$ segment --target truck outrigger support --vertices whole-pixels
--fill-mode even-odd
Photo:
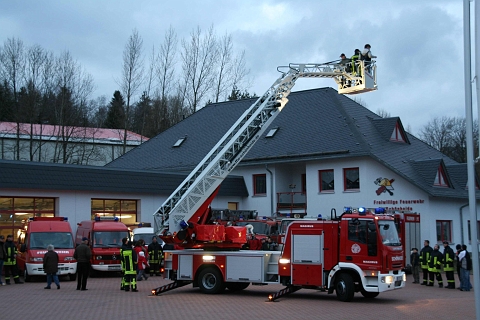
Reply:
[[[156,296],[161,294],[162,293],[172,290],[177,288],[182,287],[191,283],[193,283],[190,281],[174,281],[174,282],[151,290],[152,296]]]
[[[275,293],[269,294],[268,298],[268,302],[273,302],[277,299],[288,294],[293,293],[301,289],[301,287],[299,286],[289,286]]]

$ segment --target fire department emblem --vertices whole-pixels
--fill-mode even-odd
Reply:
[[[357,243],[353,244],[351,248],[351,252],[355,254],[359,253],[361,251],[361,247],[357,244],[355,244]]]

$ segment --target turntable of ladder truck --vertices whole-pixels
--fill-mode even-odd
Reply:
[[[288,101],[287,97],[298,78],[333,78],[339,86],[339,93],[354,94],[376,90],[376,66],[373,60],[368,71],[364,68],[364,61],[360,60],[357,70],[365,70],[361,75],[350,73],[337,63],[315,64],[294,64],[276,69],[282,74],[266,92],[249,107],[154,214],[155,231],[166,243],[181,246],[185,250],[165,250],[165,269],[164,276],[174,282],[151,290],[154,296],[190,283],[205,293],[219,293],[226,289],[233,291],[246,289],[250,284],[283,284],[286,288],[270,296],[271,301],[302,288],[312,288],[335,293],[341,301],[352,301],[355,292],[360,291],[364,297],[373,298],[381,292],[402,288],[405,284],[405,274],[401,271],[403,255],[401,246],[393,246],[395,242],[381,243],[380,234],[394,225],[393,217],[380,213],[347,210],[339,217],[332,213],[331,220],[295,221],[288,226],[283,251],[239,250],[246,242],[246,227],[212,223],[210,205],[217,194],[221,183],[243,158],[264,133]],[[344,88],[344,78],[350,79],[349,88]],[[356,237],[348,235],[350,231],[358,233]]]

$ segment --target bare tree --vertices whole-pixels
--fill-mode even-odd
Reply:
[[[127,133],[131,116],[131,106],[134,95],[136,94],[143,83],[144,79],[143,53],[142,51],[143,41],[136,29],[134,29],[123,51],[123,62],[122,77],[119,84],[126,99],[125,112],[125,119],[123,143],[123,152],[126,153]]]
[[[8,38],[4,43],[3,47],[0,51],[0,72],[13,93],[15,110],[15,117],[17,124],[17,133],[15,159],[20,160],[20,119],[21,113],[19,109],[18,96],[19,91],[23,83],[25,68],[25,48],[23,43],[20,39]]]
[[[231,84],[228,78],[232,73],[232,51],[233,47],[231,35],[225,34],[221,39],[218,45],[218,62],[216,75],[216,79],[214,91],[214,101],[219,102],[220,95],[225,95]]]
[[[176,55],[177,47],[177,37],[174,29],[170,26],[165,35],[164,41],[160,48],[157,58],[156,63],[156,73],[158,81],[159,87],[159,92],[158,94],[162,100],[165,100],[166,98],[171,92],[173,85],[175,82],[174,74],[175,68]]]
[[[440,118],[436,117],[425,125],[421,131],[420,136],[426,143],[440,151],[451,158],[461,163],[466,162],[466,122],[465,118],[450,118],[445,116]],[[478,142],[478,122],[474,122],[474,140]],[[478,150],[476,150],[474,154],[478,154]]]
[[[236,56],[233,62],[232,70],[232,74],[231,89],[236,88],[241,91],[247,91],[247,89],[251,87],[251,79],[247,78],[250,73],[250,70],[246,68],[245,51],[243,51]]]
[[[182,63],[183,79],[186,86],[186,99],[189,107],[192,113],[196,112],[199,107],[207,95],[211,90],[214,84],[215,68],[214,68],[217,57],[217,42],[212,25],[204,35],[199,27],[191,33],[191,37],[189,42],[182,40]]]
[[[61,131],[60,148],[61,152],[57,152],[57,160],[61,159],[63,163],[67,163],[69,158],[69,142],[75,133],[75,126],[82,122],[87,112],[87,105],[88,99],[93,89],[93,79],[90,74],[86,73],[79,63],[75,61],[69,52],[65,51],[55,60],[55,89],[56,97],[54,106],[55,114],[55,124],[59,125],[57,129]]]
[[[391,114],[384,109],[380,109],[382,108],[378,109],[377,108],[376,114],[381,117],[383,118],[387,118],[391,117]]]

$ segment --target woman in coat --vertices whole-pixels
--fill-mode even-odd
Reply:
[[[57,273],[58,271],[58,265],[59,259],[58,255],[54,250],[54,246],[50,244],[47,248],[47,253],[45,253],[43,260],[43,265],[44,271],[47,275],[47,286],[43,289],[51,289],[52,278],[56,285],[57,285],[57,289],[60,289],[60,285]]]

